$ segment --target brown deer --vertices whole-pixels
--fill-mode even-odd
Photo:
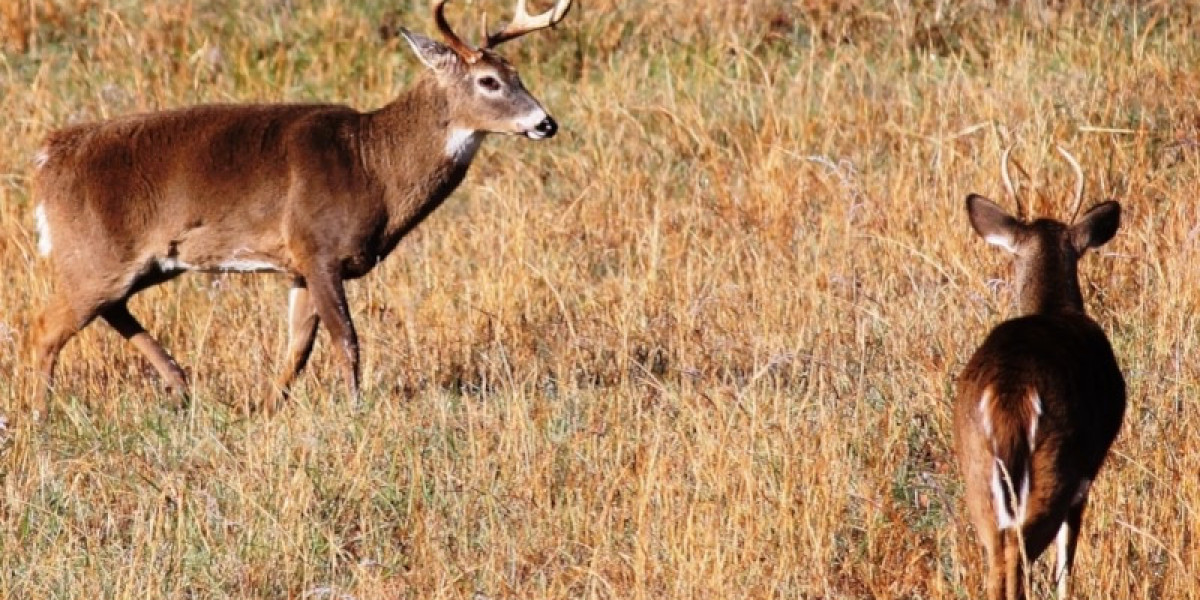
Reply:
[[[1120,205],[1112,200],[1098,204],[1070,226],[1047,218],[1028,222],[1010,215],[990,200],[972,193],[965,201],[971,224],[980,237],[1014,254],[1020,316],[997,325],[974,354],[958,380],[954,417],[958,457],[965,481],[967,509],[985,549],[988,566],[987,593],[990,600],[1024,598],[1023,562],[1035,562],[1052,540],[1057,542],[1056,578],[1059,598],[1066,598],[1067,586],[1089,490],[1121,426],[1126,404],[1124,380],[1104,330],[1086,314],[1078,280],[1077,263],[1084,253],[1109,241],[1119,228]],[[1058,148],[1076,172],[1075,215],[1083,196],[1083,173],[1073,156]],[[1002,158],[1002,176],[1011,195],[1020,203],[1008,173],[1009,151]]]
[[[342,105],[284,104],[198,106],[73,126],[51,133],[35,159],[33,192],[40,253],[50,256],[56,281],[55,291],[36,323],[33,338],[34,361],[44,381],[35,398],[35,409],[43,413],[60,351],[75,334],[99,315],[149,360],[169,387],[186,395],[187,383],[184,371],[126,308],[131,295],[187,272],[277,272],[291,278],[287,359],[276,383],[283,399],[310,356],[318,323],[323,322],[336,345],[351,398],[359,396],[359,346],[343,287],[345,281],[364,276],[451,194],[462,181],[486,133],[520,134],[536,140],[554,136],[558,125],[526,89],[513,66],[491,49],[502,42],[557,24],[568,12],[572,0],[558,0],[552,9],[532,17],[518,0],[513,20],[475,48],[458,38],[445,19],[444,0],[436,1],[432,12],[443,43],[405,30],[399,31],[427,69],[389,105],[365,114]],[[265,409],[275,410],[274,396]]]

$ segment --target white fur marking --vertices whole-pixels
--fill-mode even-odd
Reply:
[[[548,116],[544,109],[539,107],[516,121],[517,129],[524,131],[528,131],[532,130],[539,124],[547,118]]]
[[[298,287],[293,287],[289,290],[288,303],[288,311],[289,323],[294,322],[299,295],[304,291],[304,288]]]
[[[1028,442],[1031,454],[1035,448],[1036,442],[1035,443],[1039,419],[1043,412],[1041,400],[1036,390],[1032,390],[1029,397],[1030,404],[1034,412],[1032,416],[1029,428],[1029,438]]]
[[[269,262],[259,260],[233,259],[223,261],[214,266],[205,266],[192,264],[175,257],[157,259],[158,268],[164,272],[187,271],[212,272],[241,272],[248,273],[271,272],[279,272],[279,267]]]
[[[278,267],[269,262],[258,260],[232,259],[221,262],[216,266],[216,270],[223,271],[250,272],[269,272],[278,271]]]
[[[1008,481],[1004,475],[1004,467],[999,458],[995,458],[991,490],[992,490],[993,502],[996,508],[998,528],[1002,530],[1023,525],[1026,516],[1029,493],[1029,474],[1023,478],[1015,507],[1011,511],[1006,501],[1004,492],[1008,485]]]
[[[45,166],[50,161],[50,154],[46,148],[40,148],[33,158],[34,167],[39,169]]]
[[[990,401],[993,394],[990,387],[984,391],[978,406],[978,410],[981,427],[986,437],[991,438],[993,432],[993,428],[990,416]]]
[[[472,160],[482,141],[483,137],[482,133],[469,129],[456,128],[449,131],[444,150],[446,157],[451,159],[460,164],[468,163]]]
[[[159,269],[164,272],[185,271],[194,269],[195,266],[173,257],[169,257],[167,258],[161,258],[157,260]]]
[[[1015,253],[1016,250],[1013,238],[1009,235],[997,234],[989,234],[984,238],[987,243],[1001,247],[1011,253]]]
[[[38,252],[44,256],[48,256],[52,249],[52,241],[50,229],[43,204],[39,204],[34,210],[36,226],[38,234]]]
[[[994,458],[993,471],[991,486],[993,501],[997,516],[998,529],[1002,530],[1014,527],[1016,524],[1005,499],[1005,490],[1006,484],[1003,465],[999,458]]]
[[[1067,598],[1067,580],[1069,576],[1066,563],[1067,559],[1067,553],[1070,531],[1068,524],[1065,520],[1060,527],[1056,537],[1056,554],[1055,577],[1057,581],[1057,597],[1061,600]]]
[[[1016,521],[1018,525],[1025,523],[1028,503],[1031,474],[1027,472],[1022,480],[1022,484],[1016,509]]]
[[[536,128],[545,120],[550,117],[540,106],[537,109],[521,118],[516,121],[517,129],[527,137],[536,140],[545,139],[549,134]]]

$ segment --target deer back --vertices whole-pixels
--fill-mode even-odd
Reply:
[[[972,356],[959,378],[955,418],[962,423],[960,430],[974,430],[987,433],[1010,448],[1019,443],[1049,452],[1071,454],[1070,461],[1083,477],[1093,478],[1120,428],[1125,409],[1125,384],[1109,340],[1097,323],[1083,313],[1027,315],[1006,321],[995,327]],[[1029,432],[1035,416],[1037,431]],[[992,400],[986,404],[981,401],[986,395]],[[1035,393],[1037,398],[1036,405],[1030,399]]]

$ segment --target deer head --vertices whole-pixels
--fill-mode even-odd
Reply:
[[[1120,205],[1114,201],[1103,202],[1090,209],[1077,221],[1074,217],[1081,205],[1084,188],[1084,176],[1076,160],[1064,148],[1058,147],[1058,151],[1071,165],[1077,176],[1072,222],[1068,224],[1043,217],[1026,223],[1022,218],[1011,216],[994,202],[976,194],[971,194],[966,201],[970,221],[975,231],[989,243],[998,246],[1015,255],[1015,285],[1022,313],[1041,312],[1065,308],[1084,310],[1078,283],[1077,263],[1088,249],[1101,246],[1114,236],[1120,224]],[[1021,209],[1021,202],[1011,182],[1007,167],[1010,148],[1004,152],[1002,174],[1006,187]]]
[[[475,48],[463,41],[450,27],[444,13],[445,0],[438,0],[434,6],[434,17],[443,43],[401,28],[400,33],[423,63],[432,73],[438,86],[443,90],[452,113],[450,121],[465,132],[519,134],[536,140],[555,136],[558,124],[524,86],[515,68],[491,48],[536,30],[552,27],[564,18],[571,6],[571,0],[558,0],[553,8],[537,16],[530,16],[526,10],[524,0],[518,0],[513,21],[496,32],[488,35],[482,48]]]

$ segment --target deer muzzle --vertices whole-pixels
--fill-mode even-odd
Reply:
[[[532,139],[544,139],[553,137],[558,130],[558,126],[555,120],[548,115],[530,130],[526,132],[526,136]]]

